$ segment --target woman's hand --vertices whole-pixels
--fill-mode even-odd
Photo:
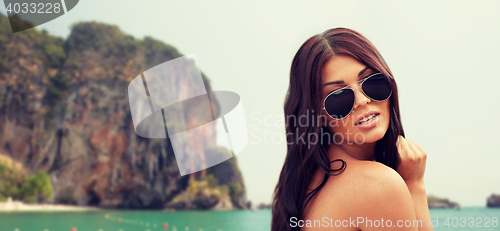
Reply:
[[[427,154],[423,148],[419,145],[413,141],[406,139],[400,135],[396,144],[398,148],[400,163],[397,169],[397,171],[401,176],[404,180],[408,186],[413,185],[422,185],[425,171]]]

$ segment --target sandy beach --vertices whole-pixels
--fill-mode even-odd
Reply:
[[[78,206],[67,205],[47,204],[27,204],[20,201],[14,201],[8,200],[4,202],[0,202],[0,212],[7,211],[88,211],[99,210],[101,209],[96,207]]]

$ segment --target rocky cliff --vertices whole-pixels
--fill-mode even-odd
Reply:
[[[500,195],[494,194],[491,195],[491,196],[487,198],[487,207],[500,207]]]
[[[46,31],[31,29],[15,34],[11,32],[8,19],[0,14],[0,154],[9,156],[31,171],[45,170],[50,176],[54,192],[53,202],[117,208],[137,208],[160,209],[168,205],[178,209],[245,208],[246,202],[243,180],[234,157],[227,161],[204,171],[181,177],[176,163],[171,144],[168,139],[147,139],[136,135],[132,122],[126,89],[130,81],[144,71],[163,62],[182,56],[174,47],[149,37],[138,39],[124,33],[115,26],[92,22],[75,24],[67,40],[49,35]],[[222,152],[227,150],[207,145],[204,150],[198,150],[196,155],[201,155],[205,152]],[[212,188],[197,194],[196,187]],[[206,87],[210,91],[210,83],[202,72]],[[211,179],[216,178],[215,184],[200,184]],[[204,135],[215,137],[214,131],[206,131]],[[29,22],[19,20],[14,23],[21,26]],[[188,116],[180,119],[189,121]],[[217,108],[217,102],[211,101]]]
[[[428,207],[431,208],[449,208],[460,209],[460,205],[458,203],[450,201],[449,199],[445,198],[441,198],[433,195],[429,195],[427,198],[428,202]]]

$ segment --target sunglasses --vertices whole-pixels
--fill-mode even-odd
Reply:
[[[348,116],[351,112],[354,106],[355,102],[355,94],[354,89],[348,88],[348,87],[354,84],[352,84],[336,90],[332,92],[324,99],[323,108],[331,118],[336,119],[342,119]],[[359,87],[361,87],[363,94],[372,100],[377,101],[385,101],[390,97],[392,93],[392,89],[387,79],[382,73],[375,73],[355,83],[361,82]]]

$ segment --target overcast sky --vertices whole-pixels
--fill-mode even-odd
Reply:
[[[398,1],[196,1],[82,0],[74,9],[59,18],[38,27],[65,38],[69,33],[71,24],[81,21],[97,21],[118,25],[125,33],[141,38],[148,35],[175,46],[183,54],[195,53],[201,70],[210,78],[214,90],[234,91],[241,96],[249,133],[249,144],[238,156],[239,165],[243,173],[249,199],[254,203],[269,202],[284,160],[286,150],[284,126],[280,125],[292,58],[302,43],[313,35],[335,27],[351,28],[366,36],[379,50],[393,72],[399,88],[402,119],[406,137],[419,143],[428,153],[425,182],[427,193],[448,198],[465,206],[484,206],[487,197],[493,193],[500,194],[500,142],[498,116],[500,73],[498,68],[500,45],[500,1],[422,1],[406,3]],[[2,5],[0,11],[6,12]]]

